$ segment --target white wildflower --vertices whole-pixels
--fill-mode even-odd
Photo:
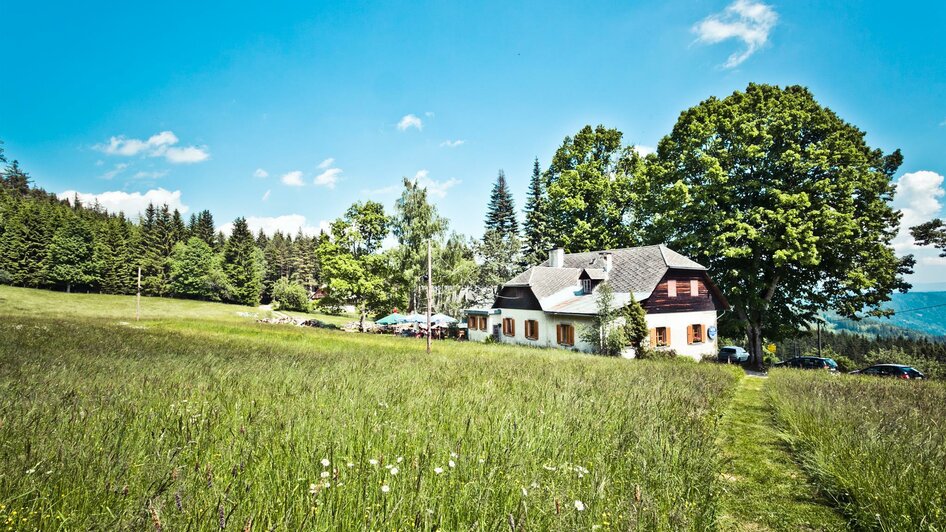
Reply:
[[[450,453],[451,458],[456,458],[458,457],[457,453],[453,452]]]
[[[528,493],[525,487],[522,487],[521,490],[523,496],[527,496],[528,494]]]
[[[450,468],[454,468],[456,467],[456,463],[452,460],[450,460],[449,459],[448,464]]]
[[[434,472],[439,475],[440,474],[444,472],[444,470],[443,468],[438,466],[434,468]]]
[[[485,459],[481,458],[480,459],[479,457],[478,462],[481,464],[485,463]]]
[[[350,462],[348,462],[347,465],[348,468],[352,468],[354,467],[354,463]]]
[[[579,500],[575,500],[574,505],[576,510],[580,512],[585,510],[585,506],[583,502]]]
[[[309,490],[310,494],[314,494],[317,492],[317,488],[316,484],[312,483],[311,485],[310,483]]]
[[[398,456],[396,460],[397,463],[401,463],[403,461],[403,457],[402,456]]]
[[[323,467],[327,467],[330,465],[330,461],[328,459],[324,458],[320,460],[320,462]]]
[[[370,459],[369,462],[371,465],[376,466],[378,465],[379,461],[376,459]]]
[[[331,474],[327,471],[323,471],[320,473],[320,477],[324,479],[324,478],[328,478],[330,475]]]
[[[394,467],[393,464],[388,464],[384,467],[389,470],[393,468]]]
[[[326,488],[330,488],[331,486],[331,482],[327,481],[324,483],[324,487]]]
[[[390,472],[392,476],[396,476],[399,472],[399,469],[396,467],[392,467],[394,468],[391,468]]]
[[[390,491],[390,487],[386,484],[381,486],[381,490],[383,493],[387,493]]]

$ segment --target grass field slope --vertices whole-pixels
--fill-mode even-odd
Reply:
[[[439,343],[428,357],[420,341],[283,326],[260,325],[243,315],[248,308],[165,300],[144,300],[142,322],[133,322],[134,298],[52,293],[0,287],[0,505],[0,524],[23,529],[283,529],[593,529],[702,530],[715,527],[719,486],[718,419],[739,374],[717,365],[638,363],[562,352],[471,344]]]

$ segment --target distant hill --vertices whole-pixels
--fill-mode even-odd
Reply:
[[[939,340],[946,341],[946,290],[935,292],[911,292],[904,294],[898,293],[892,294],[892,299],[886,306],[896,311],[895,315],[890,318],[872,318],[859,321],[846,320],[835,315],[826,316],[830,329],[847,331],[878,336],[904,336],[916,339],[934,337]]]

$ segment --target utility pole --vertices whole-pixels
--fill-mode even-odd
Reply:
[[[818,353],[818,357],[821,358],[822,356],[822,337],[821,332],[822,324],[820,316],[817,323],[818,327],[817,331]]]
[[[427,254],[427,316],[427,347],[426,345],[427,354],[430,354],[431,350],[431,336],[432,332],[431,327],[431,310],[432,288],[432,276],[431,253],[431,244],[428,239]]]
[[[140,317],[140,308],[141,286],[141,268],[139,265],[138,269],[137,282],[136,310],[136,321],[139,321]]]

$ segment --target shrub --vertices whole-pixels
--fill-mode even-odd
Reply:
[[[285,278],[281,278],[273,285],[272,299],[277,302],[279,310],[284,310],[308,312],[310,308],[308,293],[302,285],[292,282]]]
[[[676,358],[678,355],[674,349],[654,349],[647,347],[643,347],[637,352],[636,358],[640,359],[659,360],[668,360]]]

